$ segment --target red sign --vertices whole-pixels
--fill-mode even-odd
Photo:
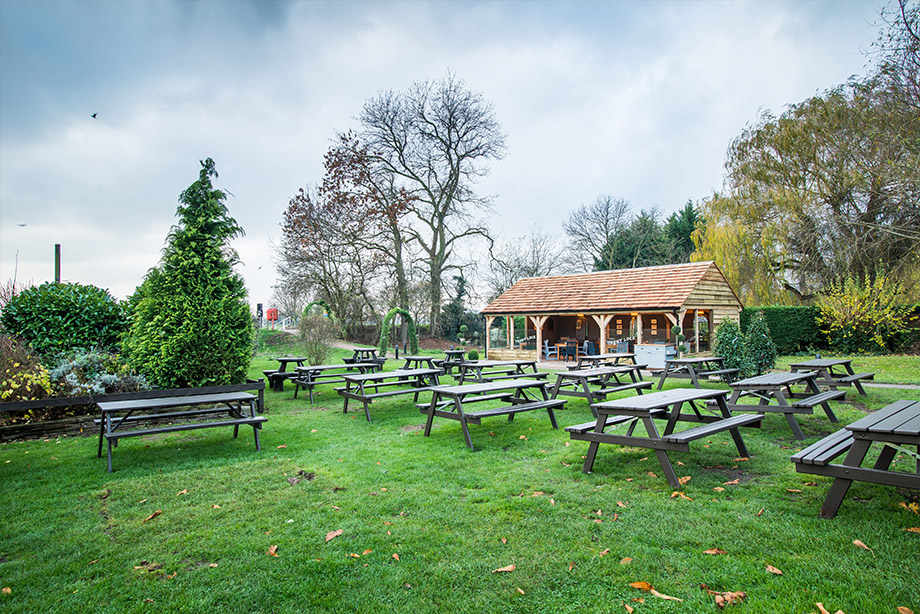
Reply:
[[[269,321],[278,321],[278,310],[273,308],[266,309],[266,319]]]

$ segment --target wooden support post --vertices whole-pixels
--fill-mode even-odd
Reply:
[[[592,317],[599,326],[600,332],[599,342],[600,346],[597,353],[601,354],[606,353],[606,339],[607,327],[614,316],[612,314],[600,315],[596,315],[592,314]]]
[[[485,335],[485,353],[487,357],[489,355],[490,345],[490,328],[495,319],[495,316],[486,316]]]
[[[536,355],[537,360],[540,360],[543,347],[542,338],[542,330],[543,326],[548,319],[548,316],[527,316],[530,318],[534,325],[536,333]]]

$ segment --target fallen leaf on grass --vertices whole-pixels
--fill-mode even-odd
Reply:
[[[515,570],[516,568],[515,564],[512,564],[493,570],[492,573],[498,573],[511,572]]]
[[[671,494],[671,499],[676,498],[678,497],[692,502],[692,498],[688,497],[686,494],[681,491],[676,491]]]
[[[362,556],[365,556],[373,552],[373,550],[371,549],[366,549],[366,550],[362,552]]]
[[[646,474],[650,477],[655,478],[659,477],[653,472],[650,471]]]
[[[335,530],[331,531],[326,534],[325,541],[327,542],[343,534],[343,530],[339,529],[340,530]]]
[[[162,513],[162,510],[157,510],[143,520],[142,522],[146,522],[154,518]]]
[[[209,568],[215,568],[219,566],[219,564],[217,563],[210,563],[209,566]]]
[[[792,493],[799,493],[804,492],[800,489],[793,489],[787,488],[786,491]]]
[[[610,550],[611,549],[607,548],[606,549],[600,552],[599,551],[599,556],[604,556],[607,554],[609,554]]]
[[[682,485],[686,485],[692,478],[692,476],[683,476],[678,479],[678,482]]]
[[[713,490],[717,492],[722,492],[726,490],[723,487],[719,486],[718,487],[714,487]]]
[[[395,553],[392,556],[392,558],[399,562],[400,560],[399,554]]]
[[[314,433],[319,431],[317,429],[313,429],[309,432]]]
[[[628,565],[634,560],[630,557],[625,557],[620,560],[620,565]]]
[[[872,552],[872,553],[874,557],[874,551],[873,551],[864,543],[860,540],[857,539],[853,541],[853,544],[859,548]]]
[[[763,513],[765,510],[765,508],[761,508],[757,513],[755,516],[760,517]]]
[[[724,555],[728,553],[720,548],[711,548],[704,551],[703,552],[704,554],[713,555]]]
[[[904,502],[899,502],[899,506],[903,507],[908,510],[920,515],[920,503],[914,502],[908,505],[908,504]]]
[[[723,483],[723,485],[738,485],[740,481],[740,479],[737,479],[736,477],[736,479],[729,481]]]
[[[623,605],[625,609],[628,614],[632,614],[634,612],[634,608],[633,608],[624,602],[622,605]]]
[[[914,614],[913,611],[906,607],[900,606],[897,609],[898,614]]]
[[[519,435],[519,439],[523,440],[527,440],[528,439],[526,435],[521,435],[520,437]]]
[[[276,446],[276,449],[282,449],[288,447],[284,444]]]
[[[750,461],[750,458],[748,457],[738,457],[733,459],[733,462],[741,462]]]
[[[360,555],[359,555],[355,553],[351,553],[348,555],[352,558],[360,558]]]
[[[142,561],[140,565],[133,566],[135,570],[143,569],[149,572],[155,571],[161,568],[163,564],[160,564],[153,562]]]
[[[625,508],[628,506],[621,501],[618,501],[616,502],[618,507]]]
[[[911,527],[909,528],[905,528],[901,530],[905,531],[920,534],[920,527]]]
[[[571,571],[575,566],[575,564],[573,560],[572,563],[571,561],[568,567],[568,570]]]
[[[830,613],[823,605],[823,603],[819,602],[815,604],[818,607],[820,614],[830,614]]]
[[[777,568],[771,565],[767,564],[766,566],[766,570],[771,573],[778,575],[783,575],[783,572]]]
[[[4,588],[0,589],[0,593],[5,594],[11,594],[11,592],[12,592],[10,587],[2,587]]]
[[[545,493],[541,491],[534,491],[532,495],[530,496],[535,497],[536,497],[544,495]]]
[[[658,592],[650,583],[643,581],[629,583],[632,587],[649,592],[653,595],[662,599],[666,600],[683,601],[682,599],[666,595]]]
[[[212,504],[212,509],[221,509],[221,506],[217,504]]]
[[[183,489],[183,490],[178,492],[177,495],[178,496],[184,495],[188,494],[188,489]]]
[[[718,591],[710,590],[705,584],[701,584],[701,588],[714,597],[716,605],[720,608],[730,604],[739,603],[747,597],[746,593],[739,591]]]
[[[277,552],[278,546],[276,545],[271,545],[267,553],[270,557],[271,556],[277,557],[278,556]]]
[[[501,537],[500,539],[503,544],[505,544],[507,543],[507,539],[505,537]]]

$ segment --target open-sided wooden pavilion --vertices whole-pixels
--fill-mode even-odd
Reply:
[[[495,358],[540,358],[546,341],[550,345],[558,344],[561,340],[592,341],[599,352],[616,350],[617,342],[628,342],[636,346],[678,343],[670,329],[679,324],[687,346],[694,351],[707,351],[709,334],[725,317],[739,321],[742,304],[715,263],[708,261],[693,263],[521,279],[481,311],[486,320],[486,349],[489,356]],[[490,330],[498,318],[505,318],[505,341],[491,342]],[[524,342],[518,341],[513,318],[523,316],[525,321]]]

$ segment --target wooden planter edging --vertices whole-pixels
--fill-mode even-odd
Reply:
[[[32,401],[0,402],[0,412],[17,411],[55,407],[94,405],[98,402],[157,398],[258,390],[257,411],[261,414],[264,410],[264,380],[260,378],[256,380],[248,380],[245,384],[168,389],[153,389],[153,390],[78,397],[58,397]],[[22,431],[19,437],[30,436],[43,436],[39,423],[30,423],[27,428],[19,429],[18,425],[0,426],[0,440],[4,439],[8,431],[14,432],[11,438],[16,438],[15,432]],[[50,430],[60,432],[62,424],[53,424]],[[79,431],[81,424],[74,429],[64,427],[65,432]],[[62,421],[50,421],[58,423]]]

